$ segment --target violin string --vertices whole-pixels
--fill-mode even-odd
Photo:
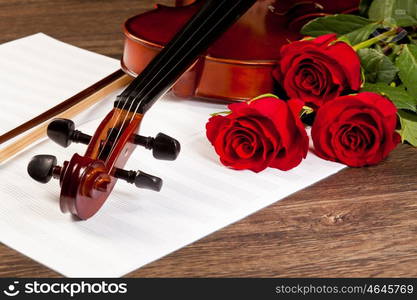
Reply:
[[[220,5],[210,13],[210,14],[205,20],[196,30],[182,45],[168,60],[165,65],[172,61],[173,57],[180,51],[184,48],[185,44],[191,39],[192,39],[198,30],[208,22],[221,6]],[[154,91],[154,90],[158,85],[160,83],[170,74],[169,70],[145,95],[141,96],[139,92],[133,99],[128,111],[130,111],[135,101],[141,97],[145,98]],[[213,27],[217,26],[220,23],[239,5],[241,1],[237,1],[223,16],[222,18],[217,21]],[[143,87],[142,91],[146,89],[152,82],[162,71],[161,68],[152,78],[151,80],[147,81],[147,84]],[[115,139],[116,140],[118,139],[121,132],[121,127],[122,129],[125,123],[126,123],[127,115],[126,115],[118,131],[118,133]],[[188,56],[188,54],[192,52],[198,44],[194,44],[182,57],[184,58]],[[134,113],[130,118],[129,123],[131,122],[138,111],[140,107],[140,103],[138,103]],[[207,31],[200,40],[204,39],[211,33]],[[179,65],[183,60],[179,60],[172,69]],[[111,153],[114,148],[115,144],[114,142],[109,153]]]
[[[161,69],[155,74],[151,80],[147,80],[147,83],[137,95],[130,100],[129,111],[131,111],[133,106],[135,102],[140,96],[142,91],[148,87],[159,73],[160,73],[163,68],[159,68]],[[115,141],[118,139],[126,122],[127,118],[127,114],[125,114],[124,118],[121,125],[119,126],[117,134],[114,140]],[[108,134],[104,142],[101,150],[99,153],[98,157],[100,157],[110,139],[110,134]],[[217,10],[220,6],[217,7],[202,24],[200,24],[196,31],[206,24],[208,20]],[[121,109],[124,110],[127,108],[128,105],[129,93],[126,98]],[[132,121],[140,106],[139,102],[136,109],[135,107],[135,113],[133,113],[128,123],[132,122]],[[114,128],[119,121],[122,114],[119,114],[113,123],[112,128]],[[186,44],[184,42],[174,54],[175,54],[182,50]],[[132,92],[138,87],[141,82],[137,82],[132,88]],[[170,63],[174,56],[173,54],[165,64],[166,65]],[[187,43],[192,37],[193,38],[196,32],[195,32],[187,39]],[[109,152],[110,153],[114,150],[115,142],[113,144]],[[159,81],[160,83],[166,76]],[[154,90],[152,89],[149,91],[151,92]],[[143,81],[146,77],[142,79]]]
[[[175,54],[179,53],[185,46],[188,41],[193,38],[198,30],[205,25],[208,21],[216,12],[220,7],[219,5],[209,16],[208,18],[197,27],[196,31],[192,34],[188,38],[176,51],[168,60],[164,65],[168,65],[174,58]],[[151,93],[155,88],[151,88],[149,92],[144,96],[141,94],[152,82],[163,70],[165,68],[160,68],[153,76],[149,81],[148,79],[146,84],[138,94],[132,99],[130,104],[129,111],[131,110],[135,103],[137,99],[145,97]],[[121,129],[127,121],[127,114],[126,114],[120,127],[115,140],[117,140],[121,133]],[[140,106],[140,103],[138,103],[136,108],[134,109],[135,111],[130,118],[128,123],[132,122],[132,121],[138,110]],[[164,76],[154,85],[155,87],[167,77]],[[111,152],[114,150],[114,144],[110,151]],[[182,57],[184,57],[191,51],[189,51]],[[137,85],[141,84],[139,81]],[[178,61],[181,62],[182,60]]]
[[[171,62],[176,53],[177,53],[183,49],[186,43],[187,42],[194,37],[195,33],[193,33],[182,45],[168,60],[165,64],[166,65]],[[143,87],[142,91],[146,89],[152,82],[161,72],[163,69],[162,67],[153,77],[152,79],[147,81],[147,84]],[[219,5],[209,16],[202,24],[200,24],[196,31],[206,24],[208,21],[216,12],[220,7]],[[122,123],[122,124],[119,129],[116,137],[115,140],[117,140],[127,119],[127,114],[126,114]],[[131,111],[133,106],[135,102],[141,95],[141,93],[138,93],[131,101],[130,108],[129,106],[129,111]],[[136,109],[135,108],[135,113],[133,113],[129,121],[129,123],[132,121],[140,106],[139,102]],[[155,87],[167,77],[163,76],[155,86]],[[154,89],[153,87],[144,97],[148,96]],[[114,143],[111,148],[110,153],[113,151],[115,144],[116,143]],[[123,109],[125,109],[125,107],[128,101],[126,101],[124,106]],[[119,114],[119,116],[115,122],[116,123],[117,123],[120,116]],[[189,51],[182,57],[185,57],[190,51]],[[181,60],[175,65],[177,65],[183,60]],[[192,46],[191,51],[194,49],[194,47],[193,47]],[[141,84],[139,82],[137,85]],[[107,141],[107,139],[105,143],[106,145]],[[103,146],[102,150],[102,152],[104,148]]]
[[[146,98],[157,86],[160,83],[169,75],[170,71],[168,71],[157,83],[154,87],[149,90],[143,97]],[[218,25],[222,20],[226,18],[231,11],[236,7],[237,7],[242,0],[235,3],[236,4],[232,7],[231,7],[229,11],[227,11],[225,15],[220,19],[216,23],[213,27]],[[196,43],[195,45],[191,47],[189,51],[188,51],[183,55],[183,59],[184,58],[191,52],[196,48]],[[208,16],[206,20],[207,20],[212,17],[215,13],[220,7],[219,5],[209,16]],[[166,64],[168,64],[172,60],[174,55],[178,53],[183,47],[183,45],[181,48],[177,50],[175,54],[170,58]],[[155,79],[159,74],[162,70],[160,70],[152,77],[151,81]],[[202,36],[201,40],[205,39],[210,33],[209,31]],[[179,60],[173,67],[172,69],[173,69],[180,64],[183,60]],[[195,34],[195,33],[189,37],[184,43],[184,44],[190,40]],[[138,95],[133,98],[133,100],[139,99],[140,95],[139,93]],[[135,113],[137,113],[140,107],[139,104],[135,111]],[[202,27],[207,22],[204,22],[204,23],[200,25],[198,29]],[[144,89],[148,86],[152,82],[148,82]]]

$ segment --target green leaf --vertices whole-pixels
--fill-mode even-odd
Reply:
[[[372,33],[381,26],[381,24],[373,23],[367,19],[354,15],[338,14],[340,15],[332,15],[315,19],[306,24],[301,31],[302,34],[315,37],[326,34],[331,33],[337,34],[340,40],[347,39],[351,45],[355,45],[364,41],[367,40]]]
[[[414,0],[374,0],[371,5],[369,9],[369,19],[378,22],[383,22],[388,25],[395,25],[404,27],[409,26],[413,26],[417,25],[417,8],[416,4]]]
[[[369,8],[373,0],[361,0],[359,6],[359,12],[361,16],[365,17],[369,16],[368,15]]]
[[[301,29],[301,34],[316,37],[322,35],[330,33],[335,33],[338,35],[343,35],[359,29],[371,23],[368,19],[358,16],[345,14],[338,14],[317,18],[309,22]]]
[[[394,63],[399,54],[402,48],[402,46],[398,44],[394,43],[390,43],[392,44],[387,45],[391,47],[391,53],[386,56]],[[382,47],[380,51],[382,54],[383,52]]]
[[[363,86],[362,91],[366,91],[371,92],[378,93],[390,99],[398,109],[404,109],[412,111],[417,113],[417,99],[408,94],[403,86],[394,87],[383,83],[371,84],[373,83],[365,83],[364,88]]]
[[[396,0],[375,0],[371,5],[368,12],[369,16],[369,20],[370,19],[374,21],[386,21],[386,20],[391,18],[392,14],[393,14],[394,4]]]
[[[361,61],[361,65],[364,70],[365,74],[365,78],[367,82],[375,83],[382,82],[388,84],[392,82],[395,78],[398,72],[397,68],[391,60],[382,53],[374,49],[368,48],[357,50],[357,52]]]
[[[399,109],[398,114],[400,120],[401,128],[398,132],[401,136],[402,142],[406,141],[408,142],[415,147],[417,147],[417,115],[415,114],[400,110]]]
[[[352,46],[352,44],[348,37],[345,35],[341,36],[339,36],[335,42],[337,41],[338,42],[344,42],[351,46]]]
[[[346,34],[340,37],[341,38],[345,37],[349,40],[352,45],[355,45],[360,43],[369,39],[370,35],[377,29],[381,27],[381,25],[376,23],[371,23],[369,24],[364,26],[360,28]]]
[[[279,99],[279,97],[277,95],[269,93],[265,93],[267,94],[263,94],[253,98],[245,102],[249,104],[259,99],[266,98],[272,98]]]
[[[402,49],[400,54],[396,60],[396,65],[399,70],[399,76],[401,80],[407,89],[407,90],[412,96],[417,98],[417,45],[403,45],[403,49]]]

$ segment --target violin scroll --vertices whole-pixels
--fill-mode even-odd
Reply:
[[[146,173],[142,171],[129,171],[122,169],[136,146],[141,146],[152,151],[155,158],[165,160],[175,160],[179,154],[181,147],[177,140],[160,132],[156,137],[147,137],[137,134],[142,116],[132,114],[134,122],[124,129],[121,121],[125,117],[132,117],[127,111],[115,109],[103,120],[95,134],[91,136],[75,129],[74,121],[67,119],[55,119],[47,126],[47,136],[62,147],[68,147],[72,142],[86,144],[88,145],[86,153],[83,157],[75,153],[69,161],[65,161],[62,167],[58,166],[56,157],[51,155],[35,155],[28,164],[27,171],[32,178],[41,183],[48,183],[52,178],[59,179],[61,188],[60,205],[62,212],[70,212],[82,219],[87,219],[94,215],[101,207],[111,192],[117,180],[121,179],[139,188],[160,191],[163,183],[161,178]]]

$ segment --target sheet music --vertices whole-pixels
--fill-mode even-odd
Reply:
[[[0,45],[0,74],[1,108],[2,112],[0,118],[0,135],[33,118],[91,85],[120,68],[119,61],[69,45],[40,33]],[[76,123],[90,121],[91,117],[98,118],[97,114],[91,115],[90,110],[75,118]],[[99,110],[100,115],[109,111],[112,105],[112,101],[102,101],[108,105],[97,105],[93,110]],[[0,145],[0,149],[11,143],[14,139]]]
[[[138,147],[125,169],[139,169],[162,178],[164,183],[161,193],[138,189],[127,183],[119,181],[110,197],[99,213],[88,221],[79,221],[58,211],[59,183],[53,180],[44,186],[35,182],[26,174],[26,166],[32,156],[38,154],[52,154],[57,156],[59,163],[69,159],[74,152],[83,153],[85,145],[72,145],[65,150],[47,139],[0,166],[0,241],[7,245],[66,276],[75,277],[118,277],[145,265],[261,209],[342,169],[342,165],[321,160],[311,153],[299,167],[287,172],[272,169],[256,174],[250,171],[236,171],[228,169],[220,164],[217,156],[205,136],[205,125],[210,113],[225,110],[223,105],[204,102],[180,100],[171,95],[167,95],[155,104],[145,117],[141,129],[142,135],[150,136],[163,132],[178,139],[183,147],[179,157],[175,162],[154,160],[150,151]],[[3,108],[7,105],[7,115],[4,108],[0,112],[1,131],[25,120],[29,115],[38,113],[96,81],[118,68],[119,62],[57,41],[43,34],[39,34],[0,46],[0,57],[5,57],[3,48],[7,48],[7,63],[0,62],[0,81],[6,78],[8,83],[0,82],[2,91],[9,96],[0,100]],[[87,133],[93,133],[100,119],[82,124],[81,129]],[[23,66],[30,69],[30,77],[23,84],[19,79],[19,71]],[[111,107],[111,101],[105,101],[93,110],[103,112]],[[43,99],[42,106],[33,105],[33,111],[25,111],[33,99]],[[23,46],[37,51],[28,51],[24,62],[20,61]],[[30,97],[26,99],[21,90],[30,90]],[[42,78],[35,87],[29,83],[37,78]],[[70,55],[72,60],[67,60],[63,53]],[[68,82],[56,78],[61,76],[67,78]],[[92,114],[80,121],[91,119]],[[49,55],[40,56],[43,51]]]

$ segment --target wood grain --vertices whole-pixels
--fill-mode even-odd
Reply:
[[[346,169],[209,236],[128,275],[138,277],[226,277],[288,277],[350,277],[417,276],[417,173],[417,149],[402,144],[393,152],[388,159],[375,167],[356,169]],[[120,25],[126,17],[151,8],[155,1],[133,1],[63,0],[59,1],[43,0],[0,0],[0,41],[3,42],[40,31],[72,44],[120,59],[122,51],[122,39]],[[0,244],[0,276],[37,277],[56,277],[58,274],[5,246]],[[159,1],[167,4],[171,1]]]

